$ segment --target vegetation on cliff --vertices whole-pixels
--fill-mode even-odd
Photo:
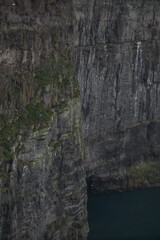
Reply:
[[[136,167],[131,167],[131,168],[128,172],[128,187],[131,188],[140,188],[145,187],[151,185],[153,185],[160,182],[160,164],[155,162],[149,162],[145,163],[141,163],[135,166]]]

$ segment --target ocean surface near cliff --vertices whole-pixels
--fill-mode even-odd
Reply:
[[[142,190],[138,191],[117,193],[106,194],[104,195],[90,196],[88,200],[88,216],[90,231],[88,238],[88,240],[152,240],[160,240],[160,230],[159,226],[160,220],[160,188],[156,188],[154,189]]]

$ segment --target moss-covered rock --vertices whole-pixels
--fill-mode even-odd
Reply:
[[[141,163],[137,165],[136,166],[131,168],[128,172],[128,187],[131,188],[139,188],[144,187],[149,185],[153,185],[160,182],[160,166],[158,163],[154,162],[150,162],[146,163]]]

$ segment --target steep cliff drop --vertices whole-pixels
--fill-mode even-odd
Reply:
[[[79,240],[86,239],[88,230],[86,210],[86,186],[84,164],[84,151],[81,127],[81,117],[79,97],[80,93],[75,72],[73,40],[74,10],[71,0],[52,0],[46,1],[32,0],[0,0],[0,7],[0,193],[0,240]]]
[[[88,192],[94,193],[122,189],[130,189],[154,186],[159,186],[160,180],[160,80],[160,58],[159,54],[160,36],[160,5],[158,0],[127,0],[123,1],[119,0],[27,0],[0,0],[0,192],[0,239],[5,240],[83,240],[87,238],[88,229],[86,208],[87,194],[86,177],[88,186]]]
[[[94,193],[120,189],[129,189],[153,186],[158,186],[160,182],[160,72],[160,57],[159,53],[160,41],[160,6],[159,1],[141,0],[129,0],[125,1],[117,0],[112,1],[108,0],[93,0],[87,1],[79,0],[75,0],[76,16],[76,60],[77,72],[81,93],[83,124],[83,131],[85,142],[86,172],[89,192]]]

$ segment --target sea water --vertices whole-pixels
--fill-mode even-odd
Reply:
[[[90,231],[89,233],[88,240],[160,240],[160,188],[153,188],[155,189],[141,190],[130,192],[120,192],[105,194],[106,195],[89,196],[88,201],[88,218]]]

